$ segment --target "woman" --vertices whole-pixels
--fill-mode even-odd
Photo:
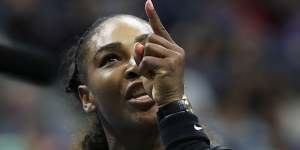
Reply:
[[[94,24],[81,40],[76,48],[70,52],[74,54],[69,69],[69,73],[70,77],[69,82],[68,91],[73,92],[81,101],[83,108],[86,112],[95,114],[95,128],[90,134],[86,135],[82,143],[82,149],[87,150],[105,149],[116,150],[157,150],[168,149],[172,150],[179,149],[210,149],[210,145],[209,141],[198,124],[197,118],[190,112],[190,108],[183,99],[184,91],[183,79],[184,61],[184,50],[175,43],[170,36],[161,23],[151,1],[148,0],[145,5],[145,9],[149,19],[149,24],[141,19],[127,15],[120,15],[108,18]]]

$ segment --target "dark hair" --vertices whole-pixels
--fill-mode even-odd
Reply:
[[[78,100],[76,101],[80,102],[78,92],[77,90],[78,86],[84,84],[86,81],[85,77],[84,60],[85,52],[82,46],[87,43],[87,40],[89,40],[91,35],[93,35],[101,24],[110,17],[107,18],[102,18],[97,20],[83,35],[74,46],[67,51],[63,58],[64,59],[63,63],[64,77],[65,91],[68,93],[72,93]],[[91,124],[87,127],[88,129],[83,133],[83,137],[77,141],[80,143],[75,143],[76,149],[87,150],[108,150],[108,145],[106,137],[101,123],[98,117],[97,112],[90,114],[91,118]]]
[[[85,80],[84,58],[85,54],[83,47],[87,42],[88,39],[96,32],[95,30],[105,21],[112,17],[107,17],[109,18],[101,18],[99,19],[85,32],[81,38],[79,38],[78,42],[68,50],[65,57],[64,56],[65,62],[64,60],[65,76],[66,74],[64,83],[66,83],[65,90],[69,93],[74,93],[77,98],[79,98],[78,95],[77,91],[78,85],[84,84]]]

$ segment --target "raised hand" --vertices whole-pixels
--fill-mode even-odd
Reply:
[[[173,40],[162,24],[159,17],[154,8],[153,4],[151,0],[147,0],[145,4],[145,10],[149,19],[149,22],[154,32],[154,34],[149,35],[148,40],[145,44],[145,46],[139,43],[135,47],[136,56],[136,60],[139,65],[140,72],[145,78],[144,82],[144,86],[147,92],[157,103],[160,106],[182,98],[184,91],[183,77],[184,73],[185,51],[173,41]]]

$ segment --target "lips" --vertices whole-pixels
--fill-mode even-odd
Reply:
[[[126,90],[126,94],[125,97],[128,101],[129,104],[135,108],[141,110],[147,110],[151,108],[151,107],[155,105],[155,101],[146,93],[144,88],[142,82],[134,82],[130,84],[129,84]]]
[[[136,98],[141,96],[146,95],[145,90],[144,90],[142,82],[132,82],[134,83],[130,83],[127,88],[126,91],[126,96],[125,94],[126,99]]]

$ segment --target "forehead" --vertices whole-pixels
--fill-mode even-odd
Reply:
[[[152,29],[148,23],[138,18],[131,16],[127,15],[123,15],[121,16],[117,16],[109,19],[104,22],[95,29],[95,31],[94,35],[92,35],[90,40],[89,40],[96,50],[103,46],[114,42],[128,43],[133,42],[137,36],[144,34],[148,34],[153,32]]]

